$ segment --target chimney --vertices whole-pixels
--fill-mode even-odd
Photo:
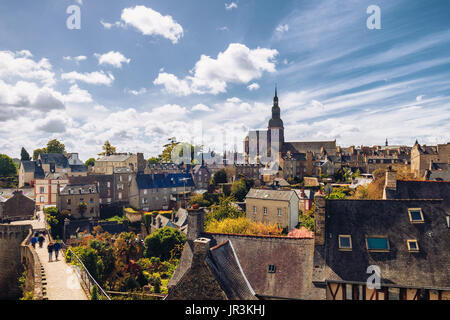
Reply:
[[[387,171],[386,172],[385,181],[385,185],[383,193],[383,199],[387,199],[390,198],[387,193],[391,192],[395,192],[396,190],[397,179],[397,175],[396,171],[392,170],[392,168],[393,167],[389,166]]]
[[[314,237],[316,246],[317,245],[324,245],[325,243],[325,223],[326,205],[325,194],[324,196],[321,192],[317,192],[314,196],[315,210],[314,214],[315,220],[315,235]]]
[[[207,238],[199,238],[194,240],[194,245],[192,263],[193,266],[203,263],[204,263],[205,259],[210,247],[210,242],[211,240]]]
[[[204,214],[203,209],[187,209],[188,211],[188,217],[187,238],[188,242],[189,240],[193,241],[197,239],[203,233],[204,229],[203,214]]]

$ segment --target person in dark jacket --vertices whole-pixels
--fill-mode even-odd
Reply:
[[[61,245],[58,241],[54,243],[53,250],[55,254],[55,260],[58,261],[59,250],[61,249]]]
[[[38,238],[35,236],[34,235],[31,239],[31,243],[34,249],[35,249],[37,241],[38,241]]]
[[[50,242],[47,247],[49,255],[49,262],[52,261],[52,256],[54,245],[52,242]]]
[[[40,234],[38,238],[39,246],[39,248],[42,248],[43,244],[43,243],[45,240],[44,236],[41,234]]]

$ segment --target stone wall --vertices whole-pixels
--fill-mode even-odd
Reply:
[[[28,235],[31,229],[31,225],[10,225],[0,224],[0,299],[17,299],[20,295],[20,290],[18,284],[18,279],[21,268],[21,250],[20,248],[23,241]]]
[[[20,253],[22,265],[26,272],[26,278],[24,291],[29,292],[33,292],[33,300],[43,300],[43,289],[41,269],[41,264],[38,256],[36,252],[28,242],[32,235],[32,230],[31,229],[27,237],[22,243],[20,247]]]

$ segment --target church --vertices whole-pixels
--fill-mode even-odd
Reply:
[[[317,154],[325,154],[329,156],[336,156],[336,140],[332,141],[315,141],[289,142],[285,141],[284,126],[280,115],[281,111],[277,94],[277,88],[275,88],[275,94],[271,111],[271,117],[269,121],[267,130],[250,130],[244,141],[244,159],[246,163],[253,164],[262,164],[274,168],[275,170],[292,171],[288,176],[298,176],[302,177],[305,174],[310,175],[310,169],[306,167],[307,158],[311,158]]]

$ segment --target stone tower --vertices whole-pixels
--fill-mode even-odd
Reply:
[[[278,104],[277,87],[275,87],[275,95],[273,100],[272,113],[271,119],[269,120],[267,137],[268,155],[270,158],[271,154],[271,146],[272,136],[274,132],[277,132],[278,134],[279,147],[278,152],[282,151],[284,140],[284,129],[283,122],[280,117],[280,108]]]

